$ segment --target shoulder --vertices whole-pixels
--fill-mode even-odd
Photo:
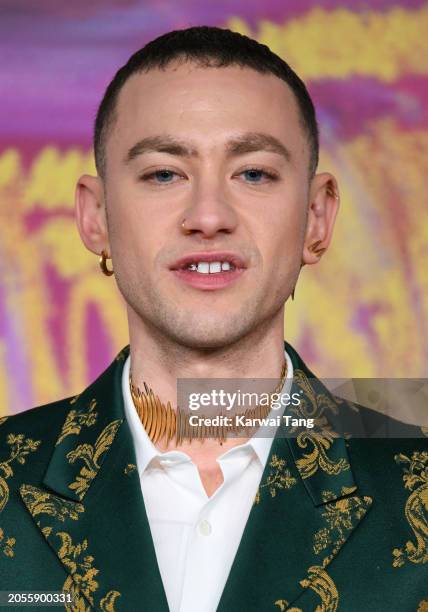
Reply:
[[[0,418],[0,476],[12,477],[18,471],[23,476],[31,472],[33,477],[37,474],[41,475],[51,456],[54,447],[72,405],[73,398],[68,398],[27,410],[16,415]]]
[[[35,407],[17,414],[0,418],[0,435],[3,439],[5,433],[18,432],[27,436],[31,436],[35,437],[40,436],[53,438],[60,430],[66,416],[72,407],[72,404],[75,398],[71,397],[40,406]]]
[[[385,413],[353,402],[347,401],[347,404],[351,406],[351,410],[358,413],[358,416],[363,427],[365,438],[386,439],[399,439],[408,440],[421,439],[423,444],[428,444],[428,429],[422,425],[415,424],[392,416],[388,413],[389,409],[388,405],[385,406]],[[403,410],[403,418],[406,419],[406,415]]]
[[[426,495],[428,491],[428,438],[409,438],[351,439],[346,442],[349,461],[356,481],[364,491],[372,492],[376,489],[378,502],[383,502],[385,506],[391,509],[395,499],[399,500],[399,505],[394,507],[400,507],[414,491]]]
[[[359,404],[333,396],[339,407],[340,421],[341,425],[346,423],[351,436],[366,438],[389,439],[393,438],[408,439],[423,439],[428,444],[428,429],[422,426],[402,421],[392,417],[386,413],[380,412]]]
[[[100,374],[98,378],[77,396],[69,397],[25,411],[15,415],[0,418],[0,466],[4,460],[4,455],[8,453],[8,447],[22,447],[26,445],[32,448],[36,445],[38,449],[53,448],[63,438],[73,434],[78,435],[82,428],[91,427],[97,420],[99,411],[104,416],[99,419],[100,423],[118,418],[123,418],[122,377],[123,366],[129,354],[129,346],[126,346],[116,357],[107,369]]]
[[[385,403],[385,412],[381,412],[341,397],[328,389],[323,383],[309,368],[295,349],[288,342],[284,342],[284,348],[290,357],[293,366],[294,380],[297,390],[301,392],[312,412],[316,413],[321,412],[325,413],[330,424],[336,432],[343,435],[347,434],[354,437],[363,438],[420,438],[428,440],[428,427],[405,422],[406,418],[405,406],[403,406],[403,421],[394,418],[388,414],[388,403]]]

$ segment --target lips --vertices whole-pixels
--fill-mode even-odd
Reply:
[[[176,261],[170,268],[177,281],[198,290],[207,291],[217,291],[232,286],[245,272],[247,265],[243,258],[236,253],[228,251],[213,251],[211,252],[195,252],[187,254]]]
[[[172,264],[169,269],[175,271],[180,270],[184,270],[191,264],[197,264],[201,262],[229,262],[236,270],[241,270],[246,268],[245,262],[241,256],[235,253],[227,251],[217,251],[215,252],[193,252],[182,257]]]

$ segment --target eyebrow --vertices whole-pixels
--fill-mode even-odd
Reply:
[[[139,141],[130,148],[125,159],[125,163],[129,163],[141,155],[151,152],[160,152],[183,157],[197,157],[197,151],[184,142],[176,139],[168,135],[160,135],[158,136],[147,137]]]
[[[195,158],[199,157],[197,149],[187,142],[175,138],[167,134],[155,136],[147,137],[134,144],[129,150],[124,160],[126,165],[145,153],[154,152],[159,152],[181,157],[190,158]],[[248,132],[230,140],[226,144],[226,152],[229,157],[233,157],[242,155],[253,152],[262,151],[272,152],[280,155],[289,163],[292,158],[290,151],[283,143],[273,136],[262,132]]]
[[[290,162],[292,157],[290,151],[282,142],[272,135],[260,132],[249,132],[229,141],[226,147],[227,153],[231,156],[236,156],[258,151],[266,151],[278,154],[285,158],[286,161]]]

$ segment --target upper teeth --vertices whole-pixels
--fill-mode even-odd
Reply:
[[[223,271],[227,271],[231,269],[231,265],[228,261],[222,262],[217,261],[215,262],[204,262],[192,263],[188,265],[188,269],[202,273],[206,274],[211,273],[217,273]]]

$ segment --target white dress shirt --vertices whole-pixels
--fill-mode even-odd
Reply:
[[[205,491],[197,467],[186,453],[179,451],[160,452],[150,440],[136,412],[129,387],[130,356],[124,364],[122,383],[125,412],[133,440],[143,496],[159,568],[169,607],[171,612],[214,612],[217,608],[242,536],[272,444],[272,438],[252,437],[246,442],[227,451],[217,458],[225,480],[210,498]],[[293,368],[289,355],[285,352],[287,364],[287,376],[281,393],[289,393],[293,376]]]

